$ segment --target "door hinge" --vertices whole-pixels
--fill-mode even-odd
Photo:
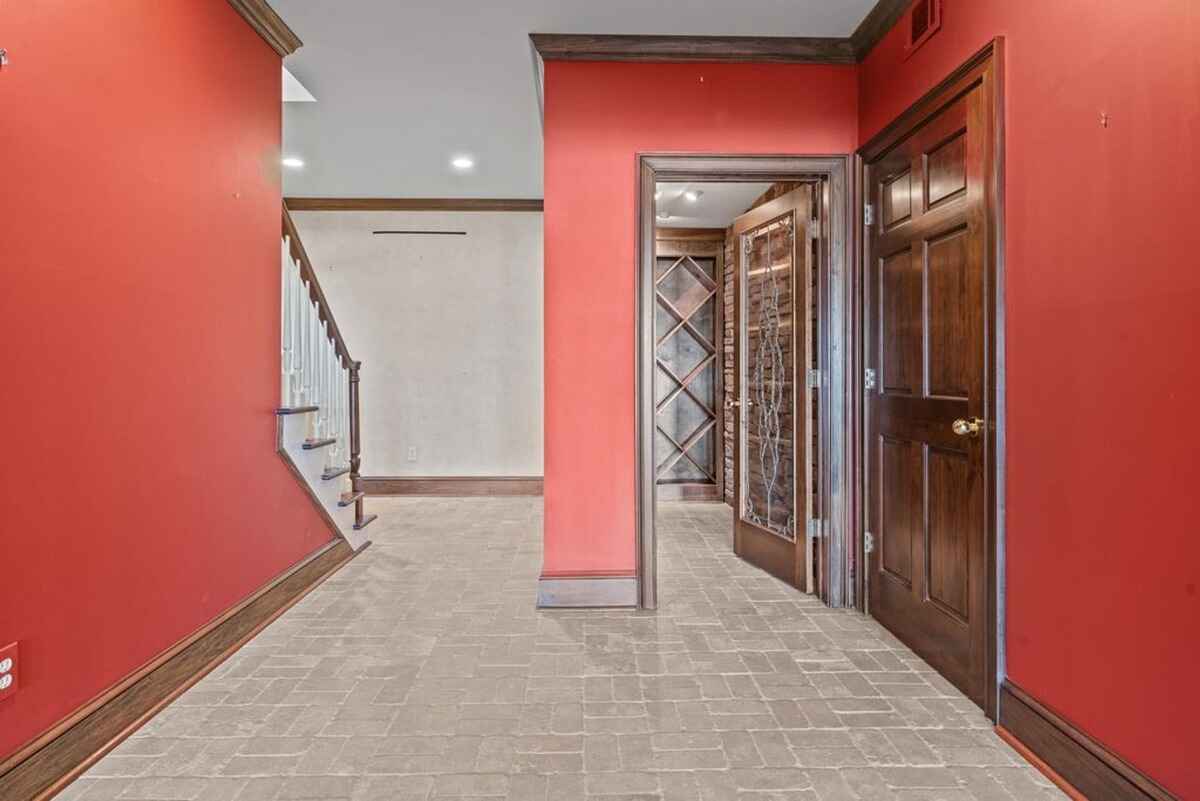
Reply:
[[[874,224],[874,215],[873,206],[869,203],[864,205],[864,225],[869,227]]]
[[[874,535],[868,531],[864,533],[864,549],[867,554],[872,553],[875,549]]]
[[[873,390],[876,386],[876,375],[875,370],[871,368],[866,368],[864,375],[864,385],[866,390]]]
[[[808,519],[806,528],[808,537],[811,539],[819,539],[821,534],[820,519]]]
[[[746,255],[751,254],[753,249],[753,244],[751,236],[745,235],[743,238],[743,250]]]
[[[807,372],[807,387],[817,389],[821,387],[821,371],[818,369],[809,369]]]

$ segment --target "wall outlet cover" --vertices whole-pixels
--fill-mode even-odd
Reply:
[[[9,669],[0,672],[0,701],[5,700],[16,692],[19,686],[18,677],[19,662],[18,655],[18,643],[14,642],[0,648],[0,665]]]

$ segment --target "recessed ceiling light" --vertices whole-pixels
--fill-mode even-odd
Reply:
[[[474,167],[475,163],[474,159],[469,156],[456,156],[451,160],[451,165],[457,170],[463,171],[468,170]]]
[[[302,158],[291,156],[282,158],[282,162],[283,166],[294,169],[299,169],[304,167],[305,163]]]
[[[697,202],[703,194],[703,191],[697,190],[691,190],[686,192],[685,192],[684,196],[687,201],[691,203]]]

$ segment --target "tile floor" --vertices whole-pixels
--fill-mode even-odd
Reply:
[[[60,799],[334,800],[531,799],[542,801],[1039,801],[1066,798],[994,735],[980,711],[871,620],[852,612],[829,610],[731,556],[729,508],[718,504],[667,504],[660,511],[660,608],[655,614],[626,611],[536,611],[533,604],[540,559],[540,499],[372,499],[374,545],[71,785]]]

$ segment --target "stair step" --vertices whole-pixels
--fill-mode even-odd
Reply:
[[[353,525],[353,530],[361,530],[365,528],[373,521],[377,519],[377,515],[372,514],[364,517],[361,521],[357,522]]]
[[[281,416],[288,415],[301,414],[319,411],[319,406],[311,405],[313,406],[285,407],[280,407],[275,410],[275,414]]]
[[[342,493],[338,502],[338,506],[343,508],[352,505],[365,496],[365,492],[358,492]]]
[[[321,476],[322,480],[333,480],[350,472],[350,468],[346,465],[345,467],[335,468],[325,470]]]
[[[312,450],[328,446],[334,444],[337,440],[334,438],[325,438],[321,439],[309,439],[305,440],[302,446],[304,450]]]

